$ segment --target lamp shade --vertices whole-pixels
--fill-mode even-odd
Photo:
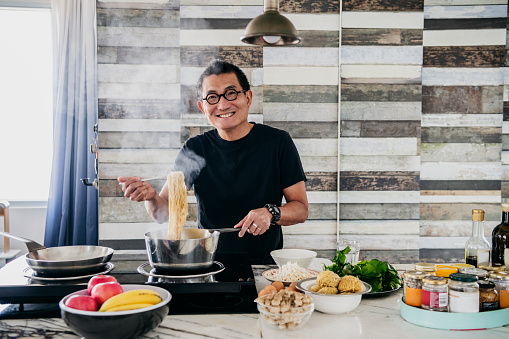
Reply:
[[[250,21],[246,28],[244,36],[241,37],[241,41],[248,44],[259,45],[273,46],[292,45],[300,43],[301,39],[297,36],[297,32],[291,21],[282,15],[276,10],[268,10]]]

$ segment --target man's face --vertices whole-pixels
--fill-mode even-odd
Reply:
[[[244,127],[249,124],[247,119],[252,100],[252,93],[250,90],[243,93],[239,93],[235,100],[229,101],[223,96],[221,96],[219,102],[213,106],[203,99],[198,102],[199,108],[207,117],[211,124],[219,130],[229,133],[234,131],[238,127]],[[243,90],[234,72],[225,74],[208,76],[203,80],[202,89],[202,99],[211,94],[223,95],[228,89],[233,89],[239,92]]]

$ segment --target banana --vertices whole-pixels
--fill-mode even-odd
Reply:
[[[140,304],[149,304],[153,305],[158,303],[162,301],[161,296],[157,293],[151,290],[147,289],[138,289],[121,293],[110,298],[103,303],[99,310],[100,312],[104,312],[116,307],[127,305]]]
[[[111,308],[110,308],[104,312],[113,312],[130,310],[148,307],[155,305],[153,304],[140,303],[136,304],[131,304],[123,305]]]

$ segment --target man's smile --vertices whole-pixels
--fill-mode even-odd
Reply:
[[[235,113],[236,112],[231,112],[229,113],[228,113],[217,115],[217,117],[222,118],[228,118],[234,115]]]

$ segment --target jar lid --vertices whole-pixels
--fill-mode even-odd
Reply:
[[[464,263],[452,263],[454,264],[450,264],[450,266],[458,268],[459,270],[463,268],[475,268],[475,266],[473,265],[468,264]]]
[[[433,272],[435,271],[435,264],[431,263],[421,262],[420,263],[416,263],[414,266],[416,271]]]
[[[449,278],[452,280],[456,281],[465,282],[475,282],[477,281],[477,277],[476,276],[471,274],[457,273],[452,273],[454,274],[450,274]]]
[[[437,276],[428,276],[423,279],[423,282],[428,284],[439,285],[446,285],[448,282],[446,278]]]
[[[479,281],[478,284],[480,289],[490,289],[495,288],[495,283],[494,283],[490,281]]]
[[[484,262],[486,263],[480,263],[478,264],[478,268],[484,269],[491,272],[494,271],[504,271],[506,270],[506,266],[502,265],[495,265],[491,266],[489,262]]]
[[[458,268],[447,265],[436,265],[436,270],[435,274],[436,276],[447,277],[445,278],[449,277],[450,274],[456,273],[458,272]]]
[[[489,278],[493,280],[504,281],[509,281],[509,272],[492,272],[489,274]]]
[[[410,270],[411,271],[406,271],[403,273],[403,277],[405,278],[422,279],[425,277],[429,276],[429,272],[424,272],[420,271]]]
[[[488,273],[486,270],[478,268],[472,267],[473,268],[467,267],[465,268],[461,268],[459,272],[462,273],[475,275],[478,277],[485,277],[489,274]]]

